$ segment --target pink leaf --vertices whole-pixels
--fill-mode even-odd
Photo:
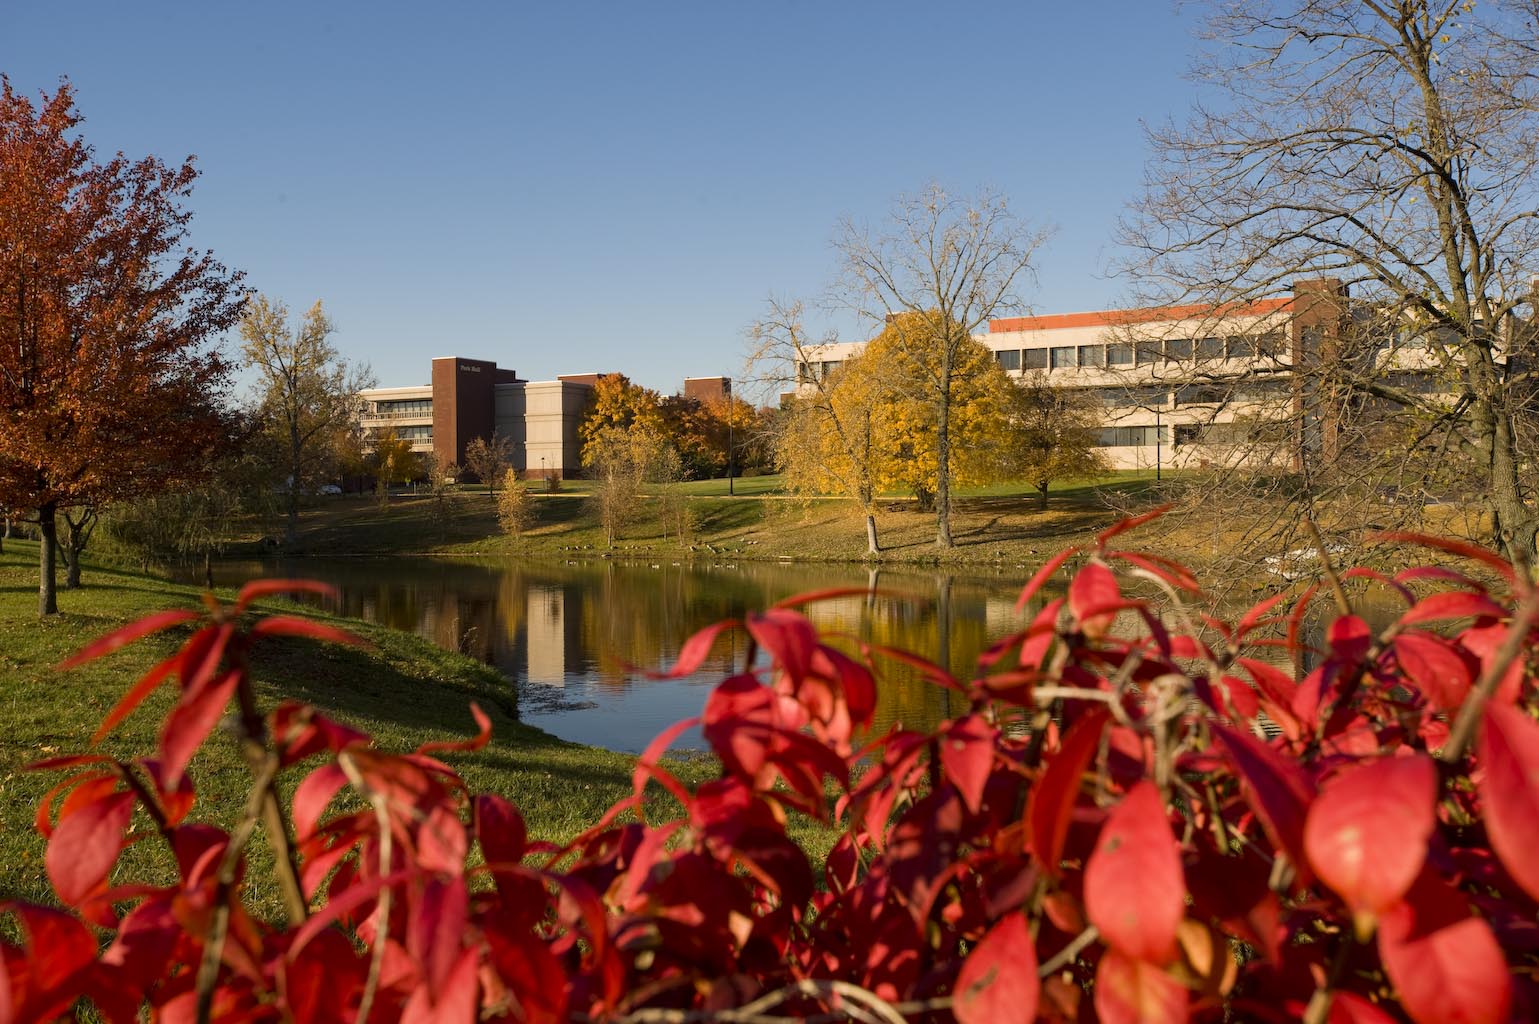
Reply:
[[[146,636],[178,624],[199,618],[199,613],[188,610],[169,610],[150,615],[128,624],[96,640],[59,665],[58,670],[70,669],[103,656]]]
[[[1493,849],[1515,882],[1532,898],[1539,900],[1539,726],[1522,709],[1495,702],[1488,705],[1478,743],[1478,756],[1484,772],[1479,784],[1483,818]]]
[[[1177,928],[1184,913],[1185,887],[1179,848],[1170,829],[1168,816],[1157,787],[1147,780],[1137,784],[1108,815],[1085,870],[1085,911],[1109,946],[1136,960],[1167,964],[1177,955]]]
[[[179,783],[188,763],[220,719],[241,678],[239,670],[232,670],[215,682],[196,691],[185,691],[181,701],[164,722],[160,736],[161,760],[165,768],[166,785],[175,787]]]
[[[1462,894],[1426,870],[1401,905],[1381,918],[1377,944],[1386,972],[1398,991],[1401,1008],[1418,1024],[1506,1024],[1512,983],[1501,948],[1486,921],[1470,915]]]
[[[1055,572],[1073,555],[1077,552],[1078,548],[1068,548],[1055,555],[1037,571],[1023,589],[1015,604],[1015,610],[1020,611]]]
[[[1455,591],[1433,593],[1418,602],[1400,617],[1399,622],[1402,626],[1420,622],[1470,618],[1505,618],[1508,612],[1484,594]]]
[[[1210,724],[1214,738],[1244,782],[1246,798],[1276,847],[1286,853],[1303,880],[1307,881],[1308,867],[1303,840],[1306,817],[1313,795],[1312,786],[1295,765],[1283,759],[1274,750],[1248,734],[1215,722]]]
[[[1059,749],[1032,787],[1027,808],[1027,821],[1031,847],[1041,868],[1055,878],[1058,874],[1062,851],[1080,789],[1082,777],[1099,747],[1110,712],[1102,706],[1078,718],[1064,736]]]
[[[1122,597],[1114,574],[1103,564],[1091,561],[1076,574],[1069,587],[1068,598],[1071,611],[1079,622],[1081,631],[1093,639],[1100,636],[1110,629],[1116,614],[1105,610],[1122,604]]]
[[[310,619],[293,616],[280,615],[263,618],[253,625],[249,631],[249,636],[294,636],[305,637],[333,643],[363,647],[371,646],[368,641],[348,631]]]
[[[1436,769],[1425,755],[1387,758],[1342,772],[1327,782],[1308,811],[1304,840],[1311,867],[1325,884],[1342,896],[1355,915],[1376,917],[1398,904],[1420,872],[1435,823]]]
[[[234,607],[236,613],[242,612],[253,602],[261,598],[278,594],[301,593],[311,593],[328,598],[334,602],[339,600],[339,594],[335,587],[318,581],[299,579],[263,579],[249,582],[243,586],[237,595]]]
[[[663,679],[684,677],[698,671],[708,655],[717,637],[724,631],[740,625],[736,620],[726,620],[711,625],[695,633],[682,645],[678,658],[673,667],[663,672],[651,672],[645,673],[651,678]]]
[[[84,805],[60,820],[49,842],[45,855],[45,866],[56,893],[65,903],[78,904],[104,884],[121,851],[136,799],[131,792],[114,793]]]
[[[424,743],[417,748],[416,753],[420,755],[438,751],[469,752],[483,749],[489,742],[492,730],[491,721],[477,703],[471,702],[469,706],[472,716],[478,727],[477,735],[467,740],[443,741],[435,741]]]
[[[976,814],[981,808],[983,793],[992,769],[996,730],[979,714],[973,713],[953,722],[940,739],[940,756],[947,775],[960,791],[969,810]]]
[[[1129,957],[1112,948],[1103,955],[1098,965],[1094,990],[1094,1004],[1099,1024],[1182,1024],[1188,1020],[1188,993],[1186,988],[1156,965]]]
[[[958,975],[954,990],[954,1013],[959,1024],[1006,1024],[1016,1021],[1028,1024],[1035,1019],[1040,995],[1037,956],[1025,916],[1019,913],[1009,913],[991,928],[969,954]]]
[[[1435,708],[1451,711],[1462,704],[1472,685],[1474,671],[1468,659],[1442,638],[1420,631],[1412,630],[1397,635],[1391,643],[1405,679],[1428,699]]]

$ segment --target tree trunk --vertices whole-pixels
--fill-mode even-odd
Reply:
[[[1534,562],[1536,539],[1539,533],[1539,518],[1523,501],[1519,481],[1518,459],[1515,451],[1511,418],[1488,401],[1479,401],[1473,411],[1478,433],[1485,435],[1483,446],[1489,454],[1490,491],[1486,501],[1492,513],[1493,544],[1512,560],[1521,565]]]
[[[936,491],[937,547],[949,549],[954,547],[950,521],[951,504],[949,462],[950,449],[949,418],[951,399],[950,380],[952,369],[952,356],[948,339],[941,366],[942,381],[937,408],[937,482]]]
[[[876,522],[874,514],[868,511],[865,517],[867,539],[868,543],[868,554],[875,555],[880,554]]]
[[[214,585],[211,564],[211,549],[205,548],[204,569],[205,589],[212,592]]]
[[[1039,511],[1046,511],[1048,504],[1048,495],[1049,483],[1046,481],[1040,481],[1037,486],[1039,499]]]
[[[56,557],[57,542],[56,505],[50,502],[38,509],[38,516],[40,540],[39,547],[39,617],[58,613],[56,595]]]
[[[80,589],[81,583],[80,550],[76,545],[72,534],[67,534],[64,543],[60,548],[60,553],[64,561],[66,570],[63,589],[68,590]]]
[[[297,538],[297,529],[301,463],[301,442],[296,421],[290,420],[290,477],[287,498],[287,514],[285,532],[286,543],[292,545]]]

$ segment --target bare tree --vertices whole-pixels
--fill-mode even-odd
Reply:
[[[328,462],[337,432],[350,428],[356,420],[358,392],[372,383],[368,368],[351,367],[328,341],[334,327],[318,300],[295,327],[290,325],[287,306],[258,295],[250,304],[240,327],[245,361],[257,372],[261,415],[269,434],[283,453],[287,495],[286,540],[292,544],[297,532],[299,494]]]
[[[959,381],[976,363],[963,357],[974,332],[984,328],[990,319],[1021,308],[1013,290],[1032,270],[1032,258],[1047,234],[1022,222],[1011,213],[1004,198],[986,190],[973,197],[954,197],[933,183],[911,196],[899,197],[883,230],[876,231],[845,220],[834,240],[844,268],[837,298],[879,327],[896,314],[915,314],[929,329],[903,331],[904,344],[914,347],[913,362],[928,369],[922,380],[922,397],[933,407],[938,465],[936,484],[937,546],[953,547],[950,521],[953,447],[951,433],[954,399]]]
[[[1123,238],[1137,254],[1130,267],[1160,300],[1232,304],[1278,295],[1300,277],[1337,279],[1355,294],[1344,315],[1351,328],[1336,333],[1356,349],[1298,331],[1290,359],[1301,431],[1296,448],[1304,469],[1330,470],[1355,430],[1363,441],[1393,435],[1411,450],[1460,457],[1475,475],[1498,543],[1516,556],[1533,552],[1539,520],[1534,504],[1532,450],[1523,445],[1534,394],[1533,275],[1539,264],[1539,57],[1534,0],[1343,0],[1227,0],[1216,4],[1205,33],[1214,48],[1199,59],[1194,76],[1217,94],[1187,122],[1151,131],[1156,152],[1145,195],[1124,223]],[[1307,415],[1308,407],[1349,411],[1346,417]]]
[[[821,372],[822,353],[838,340],[832,335],[813,340],[805,327],[803,303],[770,299],[766,314],[748,329],[751,345],[749,374],[755,379],[785,390],[797,389],[776,424],[775,446],[781,467],[793,488],[826,492],[829,482],[857,503],[865,522],[869,555],[881,553],[875,513],[876,486],[873,463],[881,449],[872,419],[874,403],[839,388],[841,375]]]
[[[512,440],[495,431],[490,438],[475,438],[467,445],[465,456],[466,467],[481,481],[488,485],[490,495],[495,496],[497,483],[511,464],[514,446]]]

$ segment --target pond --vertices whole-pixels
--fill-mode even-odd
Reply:
[[[920,652],[966,677],[979,653],[1022,622],[1012,606],[1024,579],[1020,574],[972,575],[770,563],[704,564],[357,558],[309,559],[294,563],[231,562],[216,566],[216,582],[232,585],[257,576],[299,576],[325,581],[340,589],[342,613],[405,630],[493,665],[517,688],[521,719],[565,739],[621,751],[639,751],[664,727],[700,712],[708,690],[746,655],[742,635],[721,638],[700,673],[681,680],[650,680],[640,670],[669,666],[683,641],[704,625],[766,607],[793,594],[840,587],[862,592],[812,604],[805,610],[821,630]],[[948,692],[923,682],[904,666],[895,665],[879,683],[878,729],[896,721],[922,730],[948,715]],[[681,746],[700,745],[699,736],[685,736]]]
[[[294,563],[229,562],[217,567],[216,582],[229,585],[260,576],[298,576],[326,581],[340,589],[342,613],[417,634],[445,648],[459,650],[497,668],[516,687],[521,719],[566,740],[637,753],[668,725],[699,713],[711,686],[741,663],[747,651],[741,634],[721,637],[699,673],[680,680],[652,680],[643,671],[668,667],[689,635],[712,623],[764,608],[793,594],[841,588],[857,591],[805,607],[814,624],[848,650],[861,641],[914,651],[950,668],[957,677],[970,678],[978,654],[1028,621],[1013,605],[1029,571],[1016,569],[960,575],[936,571],[757,562],[719,563],[351,558],[302,560]],[[961,696],[923,681],[910,667],[888,661],[878,682],[877,730],[896,722],[921,731],[962,709]],[[1374,594],[1358,608],[1375,629],[1392,620],[1395,606]],[[676,746],[703,746],[697,732],[683,736]],[[1312,620],[1305,629],[1312,641],[1320,640],[1320,625]],[[1310,612],[1328,612],[1330,601],[1319,601]],[[1045,597],[1037,595],[1029,614]]]

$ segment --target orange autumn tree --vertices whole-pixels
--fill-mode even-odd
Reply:
[[[35,104],[0,77],[0,440],[0,506],[28,512],[40,531],[39,613],[56,613],[57,517],[66,510],[97,506],[127,495],[150,493],[174,480],[191,478],[230,431],[224,399],[229,387],[227,365],[207,341],[236,322],[243,302],[239,274],[185,244],[190,213],[182,208],[197,174],[190,159],[175,167],[151,156],[133,162],[120,153],[102,162],[79,134],[73,91],[67,82]]]

